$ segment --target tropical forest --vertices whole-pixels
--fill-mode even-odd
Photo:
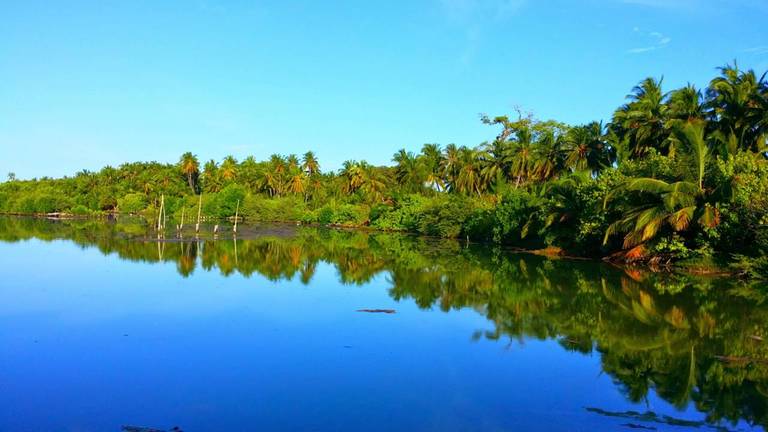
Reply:
[[[753,70],[741,70],[736,64],[723,66],[705,89],[691,85],[667,91],[662,79],[648,78],[636,85],[608,122],[569,125],[553,120],[540,120],[520,110],[511,116],[479,116],[495,137],[474,147],[428,143],[418,152],[396,150],[390,166],[375,166],[363,161],[347,160],[338,171],[323,171],[317,155],[311,150],[300,156],[275,154],[262,162],[254,158],[201,161],[192,153],[182,154],[178,163],[136,162],[62,178],[16,179],[12,172],[0,187],[0,212],[10,214],[66,214],[76,216],[102,216],[110,214],[139,214],[154,219],[160,208],[177,223],[183,212],[190,221],[198,213],[208,220],[241,217],[247,222],[284,222],[366,228],[491,243],[561,255],[604,258],[620,262],[660,265],[684,264],[700,271],[726,268],[749,277],[768,277],[768,81]]]

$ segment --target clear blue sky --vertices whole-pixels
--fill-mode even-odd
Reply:
[[[192,151],[203,160],[227,156],[265,158],[272,153],[301,153],[312,148],[326,169],[338,168],[345,159],[366,159],[373,163],[387,163],[398,148],[417,150],[426,142],[474,145],[493,137],[496,132],[478,122],[478,113],[504,114],[519,105],[537,116],[575,123],[608,118],[634,84],[646,76],[664,76],[667,88],[691,82],[703,87],[721,65],[734,59],[762,74],[768,67],[768,0],[552,0],[270,1],[58,1],[4,0],[0,2],[0,177],[11,171],[21,178],[46,175],[58,176],[139,159],[175,162],[183,151]]]

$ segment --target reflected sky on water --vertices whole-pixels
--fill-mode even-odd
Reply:
[[[0,218],[0,431],[118,431],[126,425],[193,431],[226,430],[625,430],[760,430],[768,421],[768,288],[738,281],[620,269],[596,262],[556,260],[454,242],[420,239],[404,235],[268,226],[247,229],[235,243],[229,234],[216,239],[158,241],[142,221],[108,222]],[[395,309],[395,314],[363,313],[359,309]]]

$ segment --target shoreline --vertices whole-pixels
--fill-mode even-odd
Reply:
[[[174,229],[168,230],[165,236],[136,238],[132,240],[174,243],[181,243],[200,240],[250,240],[266,236],[288,237],[287,229],[294,229],[302,227],[355,232],[398,234],[433,241],[454,241],[464,245],[491,246],[508,253],[527,254],[539,256],[549,259],[558,259],[599,262],[625,270],[641,269],[655,273],[676,273],[707,277],[740,277],[748,280],[753,279],[723,267],[670,264],[657,264],[646,261],[626,262],[611,260],[611,256],[597,257],[573,255],[557,247],[548,247],[540,249],[528,249],[487,242],[466,239],[429,236],[402,230],[386,230],[363,225],[305,223],[298,221],[265,221],[249,222],[243,217],[239,217],[238,228],[243,230],[236,233],[229,231],[195,233],[194,229],[186,229],[181,232]],[[55,221],[76,220],[116,220],[121,217],[140,219],[151,225],[151,218],[138,214],[108,212],[99,214],[79,215],[64,213],[30,214],[18,214],[0,213],[0,217],[25,218]],[[231,223],[233,218],[215,218],[207,217],[200,221],[209,226],[218,222]],[[258,229],[264,225],[270,225],[274,228]],[[275,225],[285,229],[274,229]],[[188,224],[193,228],[195,224]]]

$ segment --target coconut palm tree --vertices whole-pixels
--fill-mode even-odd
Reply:
[[[480,150],[478,155],[481,159],[481,175],[484,182],[489,185],[494,185],[501,182],[505,182],[509,168],[508,157],[510,145],[508,141],[503,141],[495,140],[490,143],[484,143],[480,145]]]
[[[289,180],[288,186],[288,190],[292,193],[298,195],[304,194],[306,190],[306,186],[307,178],[305,173],[301,171],[296,171]]]
[[[424,144],[422,148],[420,158],[425,169],[426,175],[425,181],[428,186],[437,190],[438,191],[444,190],[445,186],[445,181],[444,181],[440,171],[443,157],[441,147],[437,144]]]
[[[705,122],[701,120],[687,123],[673,130],[674,138],[684,152],[679,157],[687,168],[682,179],[673,183],[653,178],[632,178],[607,195],[605,201],[606,206],[619,194],[640,194],[639,204],[631,205],[623,209],[623,217],[609,226],[605,234],[604,243],[614,234],[625,233],[623,247],[627,249],[640,245],[654,238],[662,228],[667,227],[676,232],[687,230],[692,222],[705,227],[715,227],[719,222],[719,212],[710,199],[714,193],[705,189],[703,180],[706,166],[711,157],[709,147],[705,139]]]
[[[222,179],[228,181],[234,181],[236,176],[238,167],[237,161],[232,155],[225,157],[219,169],[219,173]]]
[[[480,158],[480,151],[466,147],[461,147],[459,153],[459,162],[460,168],[455,182],[457,191],[466,194],[476,194],[480,196],[487,186],[483,179],[481,171],[482,166]]]
[[[258,190],[262,184],[260,183],[262,166],[253,156],[248,156],[240,165],[238,169],[238,182],[246,185],[251,190]]]
[[[587,170],[595,174],[603,169],[612,165],[615,161],[616,156],[615,151],[608,141],[604,133],[604,129],[601,122],[592,122],[588,124],[572,128],[569,132],[566,139],[566,164],[570,167],[577,171]]]
[[[456,191],[456,181],[460,167],[460,154],[459,147],[452,143],[447,145],[444,152],[444,156],[441,160],[441,165],[440,170],[448,190],[452,191]]]
[[[667,113],[670,119],[675,119],[685,121],[692,121],[704,118],[705,113],[704,106],[702,102],[702,92],[690,83],[684,87],[670,92],[667,98],[668,109]]]
[[[529,127],[521,128],[516,131],[516,138],[511,143],[509,150],[510,172],[511,176],[515,179],[515,188],[519,187],[521,183],[531,175],[536,165],[536,147],[533,141],[533,133]]]
[[[394,171],[396,180],[407,192],[415,192],[420,190],[425,182],[424,167],[419,159],[412,152],[408,152],[403,148],[393,155],[392,161],[396,164]]]
[[[386,179],[381,170],[365,162],[361,162],[361,167],[363,174],[363,183],[360,189],[361,189],[370,202],[380,202],[384,200],[387,187]]]
[[[308,176],[312,176],[320,173],[319,163],[315,155],[312,151],[308,151],[303,155],[302,160],[302,168]]]
[[[182,173],[186,176],[188,184],[194,195],[197,193],[197,180],[199,173],[199,162],[196,156],[190,152],[186,152],[180,157],[179,166]]]
[[[634,87],[632,93],[627,97],[630,101],[615,112],[610,126],[629,155],[633,157],[644,157],[650,149],[655,149],[664,156],[669,153],[667,137],[668,133],[665,128],[665,123],[668,117],[668,106],[665,102],[665,95],[662,91],[662,80],[657,80],[653,78],[647,78]]]
[[[539,134],[536,144],[536,149],[534,157],[533,172],[533,176],[541,180],[550,180],[556,178],[565,170],[566,164],[567,139],[564,135],[556,134],[554,130],[549,129]]]
[[[728,140],[736,140],[740,149],[756,152],[762,151],[765,146],[765,137],[768,132],[768,125],[766,121],[766,110],[768,106],[765,102],[767,84],[765,80],[765,74],[758,79],[753,69],[742,72],[735,63],[720,68],[721,76],[715,78],[711,81],[707,90],[708,102],[707,106],[710,110],[710,120],[714,122],[722,137]]]
[[[285,159],[288,171],[298,169],[300,168],[300,162],[298,158],[295,154],[291,154],[286,158]]]
[[[203,181],[204,189],[208,192],[218,192],[221,188],[221,182],[218,164],[214,160],[210,160],[205,163],[203,171]]]
[[[360,163],[353,160],[346,160],[343,164],[339,174],[343,181],[343,189],[346,194],[351,194],[357,191],[363,184],[365,180],[364,172]]]

